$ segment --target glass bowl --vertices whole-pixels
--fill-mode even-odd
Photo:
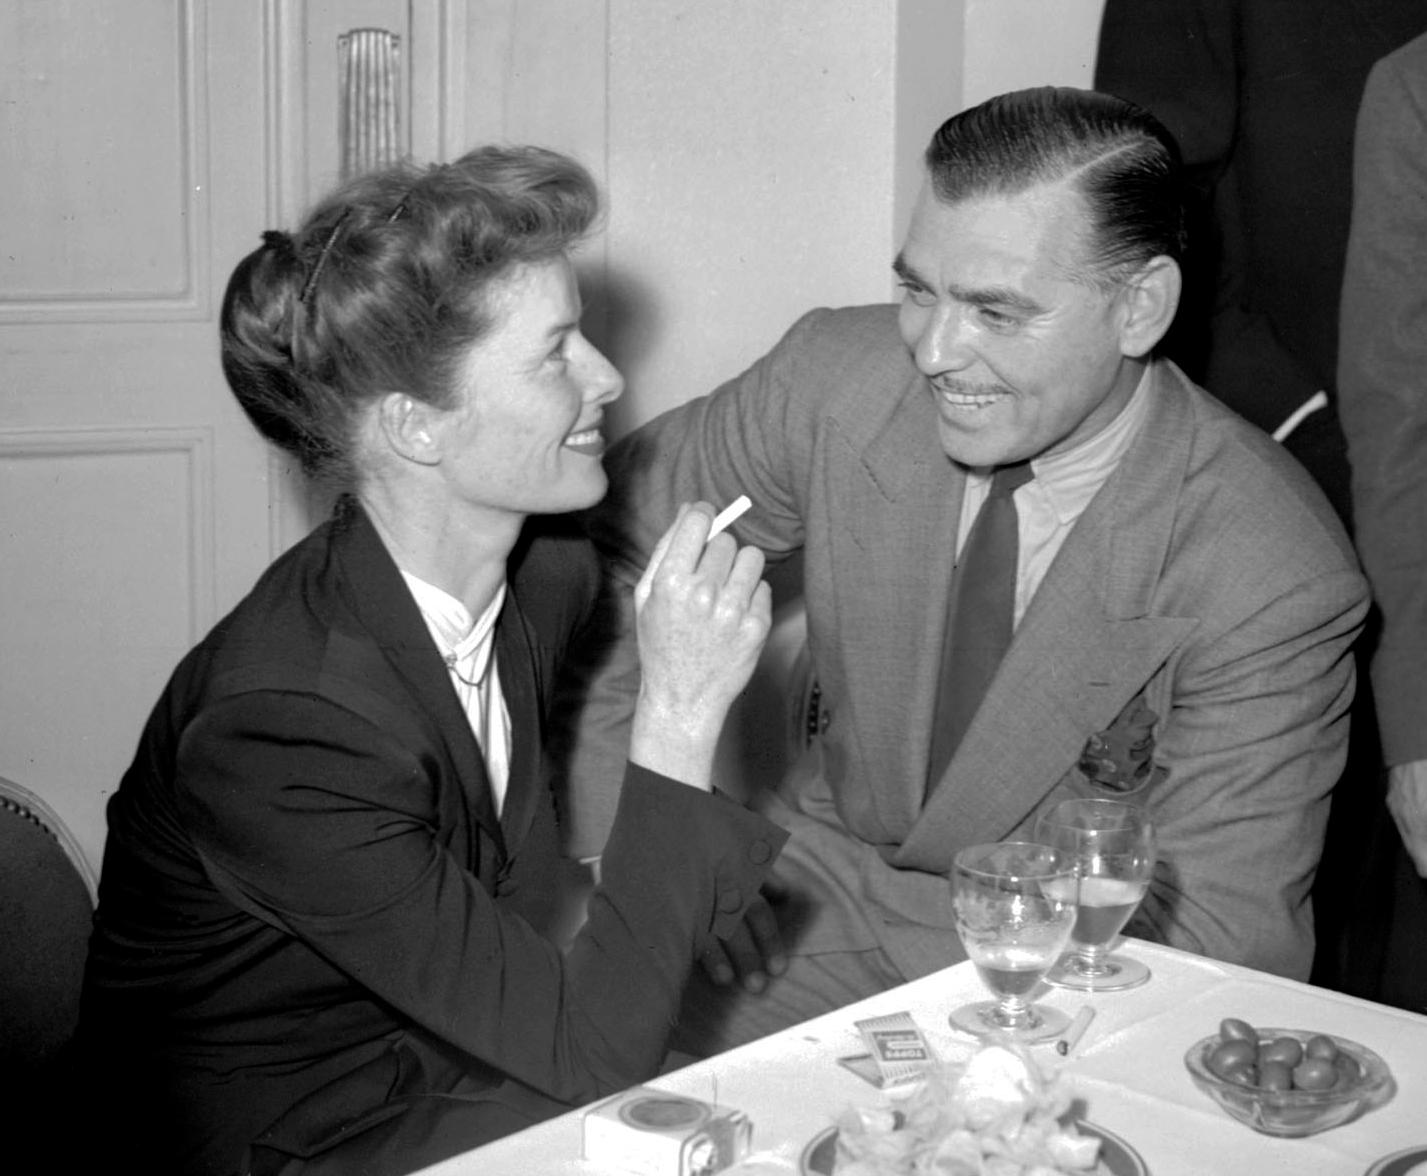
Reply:
[[[1260,1047],[1285,1036],[1304,1045],[1315,1036],[1328,1037],[1340,1052],[1356,1060],[1360,1073],[1356,1080],[1324,1090],[1271,1090],[1232,1081],[1213,1073],[1206,1064],[1211,1051],[1224,1040],[1218,1033],[1196,1042],[1185,1055],[1185,1063],[1195,1084],[1232,1117],[1261,1133],[1282,1137],[1301,1137],[1331,1129],[1386,1101],[1392,1094],[1392,1076],[1386,1064],[1375,1052],[1353,1041],[1316,1031],[1275,1028],[1257,1028]]]

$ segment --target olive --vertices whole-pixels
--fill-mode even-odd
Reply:
[[[1241,1040],[1257,1043],[1258,1037],[1256,1030],[1248,1022],[1235,1018],[1224,1018],[1220,1024],[1220,1036],[1224,1041]]]
[[[1283,1036],[1260,1046],[1258,1052],[1258,1060],[1261,1065],[1267,1062],[1280,1062],[1290,1070],[1303,1060],[1304,1051],[1302,1046],[1296,1038]]]
[[[1292,1070],[1293,1086],[1306,1091],[1324,1091],[1332,1088],[1338,1082],[1338,1072],[1333,1062],[1325,1058],[1308,1057]]]
[[[1226,1066],[1219,1072],[1219,1076],[1225,1081],[1235,1085],[1251,1088],[1257,1088],[1260,1084],[1260,1075],[1257,1067],[1252,1061],[1232,1063]]]
[[[1304,1053],[1307,1058],[1320,1059],[1331,1061],[1335,1060],[1339,1053],[1337,1046],[1329,1036],[1318,1034],[1309,1038],[1304,1047]]]
[[[1258,1086],[1270,1091],[1286,1091],[1293,1088],[1293,1068],[1281,1060],[1267,1060],[1260,1063],[1258,1067]]]
[[[1221,1077],[1228,1078],[1228,1070],[1254,1066],[1257,1059],[1257,1049],[1253,1043],[1240,1039],[1219,1042],[1212,1048],[1206,1060],[1207,1069]]]
[[[1359,1082],[1362,1076],[1362,1068],[1357,1059],[1350,1055],[1340,1051],[1334,1062],[1334,1066],[1338,1073],[1338,1084],[1343,1087],[1349,1087]]]

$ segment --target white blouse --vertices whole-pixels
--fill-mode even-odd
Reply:
[[[403,577],[450,672],[450,678],[484,758],[496,813],[500,814],[509,781],[511,735],[510,718],[502,692],[494,650],[494,628],[507,592],[504,582],[479,618],[472,618],[465,606],[447,592],[402,570]]]

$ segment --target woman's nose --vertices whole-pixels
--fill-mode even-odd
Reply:
[[[592,402],[612,402],[621,396],[625,387],[625,381],[621,374],[599,349],[589,344],[589,355],[586,367],[585,390],[585,400]]]

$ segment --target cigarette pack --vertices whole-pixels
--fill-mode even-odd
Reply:
[[[899,1012],[854,1022],[868,1048],[868,1053],[838,1059],[842,1064],[878,1088],[888,1088],[917,1080],[937,1063],[937,1057],[926,1037],[907,1012]]]
[[[644,1087],[635,1087],[590,1108],[583,1117],[583,1159],[617,1167],[639,1176],[711,1176],[743,1160],[751,1149],[752,1124],[741,1111]]]

